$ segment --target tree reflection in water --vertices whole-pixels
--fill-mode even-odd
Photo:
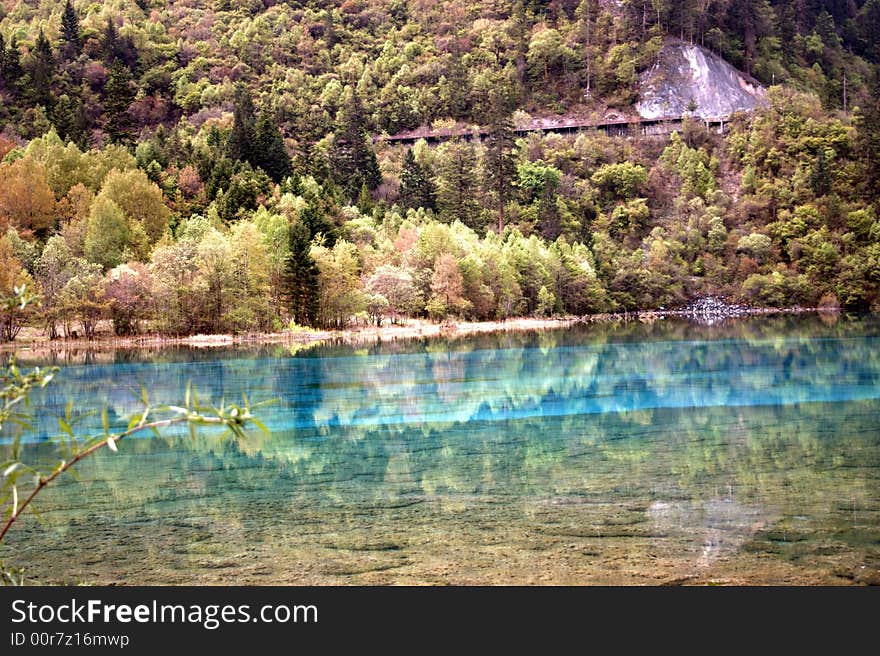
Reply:
[[[650,583],[709,580],[760,583],[876,582],[880,572],[880,354],[877,325],[871,318],[826,324],[816,317],[785,317],[697,327],[675,321],[442,341],[387,344],[361,349],[333,345],[286,356],[275,347],[219,353],[172,351],[147,357],[116,353],[114,361],[64,368],[54,388],[36,400],[40,418],[33,439],[50,435],[68,397],[95,406],[105,402],[121,418],[137,405],[129,390],[144,382],[158,401],[173,401],[190,379],[205,397],[281,398],[264,416],[273,435],[223,444],[206,435],[194,442],[173,437],[132,441],[117,455],[100,456],[81,470],[82,483],[59,486],[44,503],[45,527],[28,521],[10,541],[8,561],[27,566],[40,580],[142,583],[389,583],[393,582],[510,583]]]

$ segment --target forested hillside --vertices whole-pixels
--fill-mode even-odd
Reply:
[[[634,0],[431,2],[420,0],[313,2],[203,0],[90,3],[72,0],[0,1],[0,295],[24,283],[42,296],[42,307],[30,317],[9,309],[0,315],[0,339],[12,339],[24,321],[43,325],[49,335],[93,334],[102,319],[111,319],[118,335],[148,329],[177,334],[278,329],[286,324],[343,326],[356,317],[377,322],[411,316],[495,319],[520,315],[577,314],[674,306],[700,294],[717,293],[761,305],[839,305],[856,311],[880,307],[880,113],[876,80],[880,52],[880,0]],[[692,43],[714,52],[769,87],[766,107],[733,117],[722,135],[690,119],[671,137],[624,138],[588,130],[572,135],[513,133],[528,117],[634,115],[639,73],[651,67],[670,39]],[[386,133],[456,124],[481,125],[486,137],[407,146],[376,139]]]

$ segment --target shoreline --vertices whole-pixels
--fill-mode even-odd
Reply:
[[[579,325],[622,323],[637,321],[648,323],[669,318],[690,319],[698,323],[713,323],[733,319],[770,315],[820,313],[840,313],[838,308],[789,307],[785,308],[739,307],[736,312],[702,313],[695,309],[655,310],[541,318],[525,317],[494,321],[449,321],[440,323],[422,319],[408,319],[404,324],[358,325],[342,329],[303,329],[266,333],[192,335],[179,337],[150,333],[132,336],[118,337],[104,333],[91,340],[82,337],[49,339],[40,329],[32,328],[12,342],[0,344],[0,354],[18,352],[23,353],[59,350],[79,350],[104,351],[120,349],[133,350],[153,350],[166,347],[211,348],[269,345],[293,345],[312,346],[329,343],[361,345],[389,341],[473,335],[504,332],[524,332],[559,329]]]

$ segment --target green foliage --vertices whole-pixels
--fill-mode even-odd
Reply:
[[[819,148],[815,163],[812,168],[810,174],[810,185],[816,197],[826,196],[830,191],[831,187],[830,172],[826,152],[824,148]]]
[[[234,162],[238,161],[253,162],[256,151],[257,142],[256,137],[256,120],[252,97],[249,89],[244,84],[237,84],[235,91],[235,104],[233,116],[233,124],[227,145],[229,158]]]
[[[331,155],[334,179],[347,193],[347,197],[352,200],[358,197],[363,185],[369,190],[375,190],[381,182],[381,175],[376,157],[369,140],[363,106],[357,92],[353,91],[347,94],[344,107],[340,110],[334,135]]]
[[[310,3],[260,3],[246,8],[197,1],[148,11],[107,6],[98,13],[80,4],[41,1],[8,4],[0,22],[0,233],[8,233],[14,272],[40,284],[42,312],[16,315],[7,337],[29,322],[56,336],[91,325],[95,316],[112,320],[115,331],[244,332],[289,322],[343,326],[367,311],[373,321],[417,316],[493,318],[538,312],[594,312],[675,304],[697,294],[718,293],[755,302],[776,296],[775,272],[862,310],[880,305],[875,259],[880,230],[875,211],[880,182],[880,105],[876,83],[878,3],[806,3],[789,0],[713,4],[656,2],[494,3],[416,5],[362,0],[331,11]],[[722,136],[689,119],[667,142],[586,132],[575,135],[516,132],[531,121],[576,116],[633,115],[639,73],[654,65],[668,36],[705,45],[769,84],[767,106],[729,120]],[[77,310],[67,308],[63,289],[75,278],[96,288],[70,293]],[[412,151],[381,138],[399,130],[412,130]],[[158,299],[149,309],[132,302],[136,291]],[[333,290],[330,271],[341,271],[344,291]],[[449,132],[451,139],[436,144],[427,129]],[[448,262],[444,255],[455,258],[462,291]],[[92,263],[102,274],[86,275]]]
[[[279,183],[292,172],[290,157],[287,153],[282,135],[268,114],[264,112],[260,117],[256,124],[254,136],[254,150],[252,163],[263,170],[274,182]]]
[[[106,198],[112,201],[123,211],[128,221],[144,232],[151,243],[158,241],[167,231],[170,213],[164,202],[162,190],[141,171],[137,169],[124,172],[111,171],[105,179],[100,192],[96,198],[96,202]]]
[[[310,253],[311,248],[307,229],[303,226],[294,224],[288,228],[288,251],[283,276],[283,293],[287,307],[295,323],[302,326],[317,326],[319,311],[319,270]]]
[[[622,204],[616,205],[611,213],[610,230],[611,234],[615,236],[624,236],[632,232],[639,232],[647,226],[650,215],[650,211],[648,207],[645,199],[635,199]]]
[[[681,196],[696,196],[704,199],[717,188],[715,173],[720,163],[704,148],[697,149],[689,147],[676,132],[670,139],[670,144],[664,150],[661,156],[660,161],[675,172],[681,181]]]
[[[36,296],[33,292],[32,280],[15,256],[11,244],[5,236],[0,238],[0,343],[13,341],[21,330],[26,316],[26,305],[37,300]]]
[[[80,33],[79,18],[71,0],[66,0],[61,21],[61,34],[64,44],[64,48],[68,57],[73,58],[79,55],[82,49],[82,41]]]
[[[400,199],[405,208],[422,208],[436,210],[436,190],[428,170],[416,161],[412,149],[408,149],[404,157],[401,179]]]
[[[772,240],[768,236],[757,233],[752,233],[741,238],[737,245],[737,251],[745,253],[760,263],[765,262],[770,255],[772,246]]]
[[[553,166],[549,166],[539,160],[534,162],[530,161],[522,163],[517,167],[518,179],[517,185],[523,196],[524,202],[532,202],[541,198],[550,193],[554,193],[560,184],[561,172]]]
[[[119,205],[110,198],[104,197],[95,199],[88,221],[88,226],[85,239],[85,254],[89,261],[99,264],[107,270],[127,261],[137,251],[142,251],[147,236],[139,224],[132,225]]]
[[[44,108],[50,108],[54,103],[54,98],[52,94],[52,84],[55,73],[55,60],[50,43],[41,28],[34,44],[34,48],[29,61],[31,82],[30,90],[31,100],[34,106],[40,106]]]
[[[782,268],[773,271],[767,275],[753,274],[743,283],[743,292],[746,298],[761,305],[773,307],[789,307],[795,305],[813,303],[817,300],[815,290],[810,286],[808,276],[795,274],[789,270]]]
[[[359,275],[359,266],[357,249],[354,245],[339,239],[331,249],[321,246],[311,247],[310,255],[317,265],[318,271],[319,298],[318,303],[318,322],[325,327],[344,328],[353,316],[366,310],[367,301]]]
[[[516,173],[514,153],[514,144],[513,125],[510,113],[504,105],[504,99],[498,94],[493,94],[492,104],[490,110],[488,130],[485,140],[485,154],[483,164],[484,189],[495,201],[498,211],[498,234],[502,232],[505,224],[504,217],[505,206],[512,192],[512,186]]]
[[[442,144],[437,150],[437,202],[441,215],[446,222],[460,221],[471,228],[478,229],[482,227],[479,210],[476,200],[477,191],[476,168],[477,159],[473,144],[465,141],[455,140]]]
[[[248,163],[239,165],[229,179],[228,186],[217,194],[216,207],[219,217],[224,221],[229,222],[242,217],[248,212],[257,209],[261,197],[269,193],[271,186],[271,179],[260,169],[254,170]]]
[[[541,316],[548,316],[552,315],[555,309],[557,302],[555,295],[546,288],[546,286],[541,286],[538,292],[537,299],[536,315]]]
[[[605,193],[607,199],[611,200],[617,198],[626,200],[635,197],[647,181],[647,172],[644,166],[630,162],[607,164],[600,167],[590,178],[592,183]]]
[[[130,71],[121,61],[115,58],[110,66],[109,76],[104,87],[104,108],[105,120],[104,129],[114,142],[126,144],[131,140],[133,124],[129,109],[136,96]]]

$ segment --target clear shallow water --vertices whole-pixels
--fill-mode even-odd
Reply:
[[[880,582],[880,326],[872,319],[824,323],[815,317],[746,320],[724,326],[703,327],[677,322],[381,345],[365,349],[330,347],[291,354],[277,347],[240,351],[87,354],[90,364],[67,364],[51,388],[34,399],[39,421],[27,447],[33,459],[45,458],[67,399],[121,418],[138,409],[136,393],[143,382],[157,402],[179,402],[189,380],[205,399],[279,399],[259,414],[273,432],[238,442],[170,435],[121,442],[119,454],[101,454],[79,468],[82,482],[60,485],[43,499],[44,526],[29,519],[11,533],[5,557],[45,582],[210,583],[665,583],[685,582],[810,583]],[[94,417],[82,420],[80,431],[96,429]]]

